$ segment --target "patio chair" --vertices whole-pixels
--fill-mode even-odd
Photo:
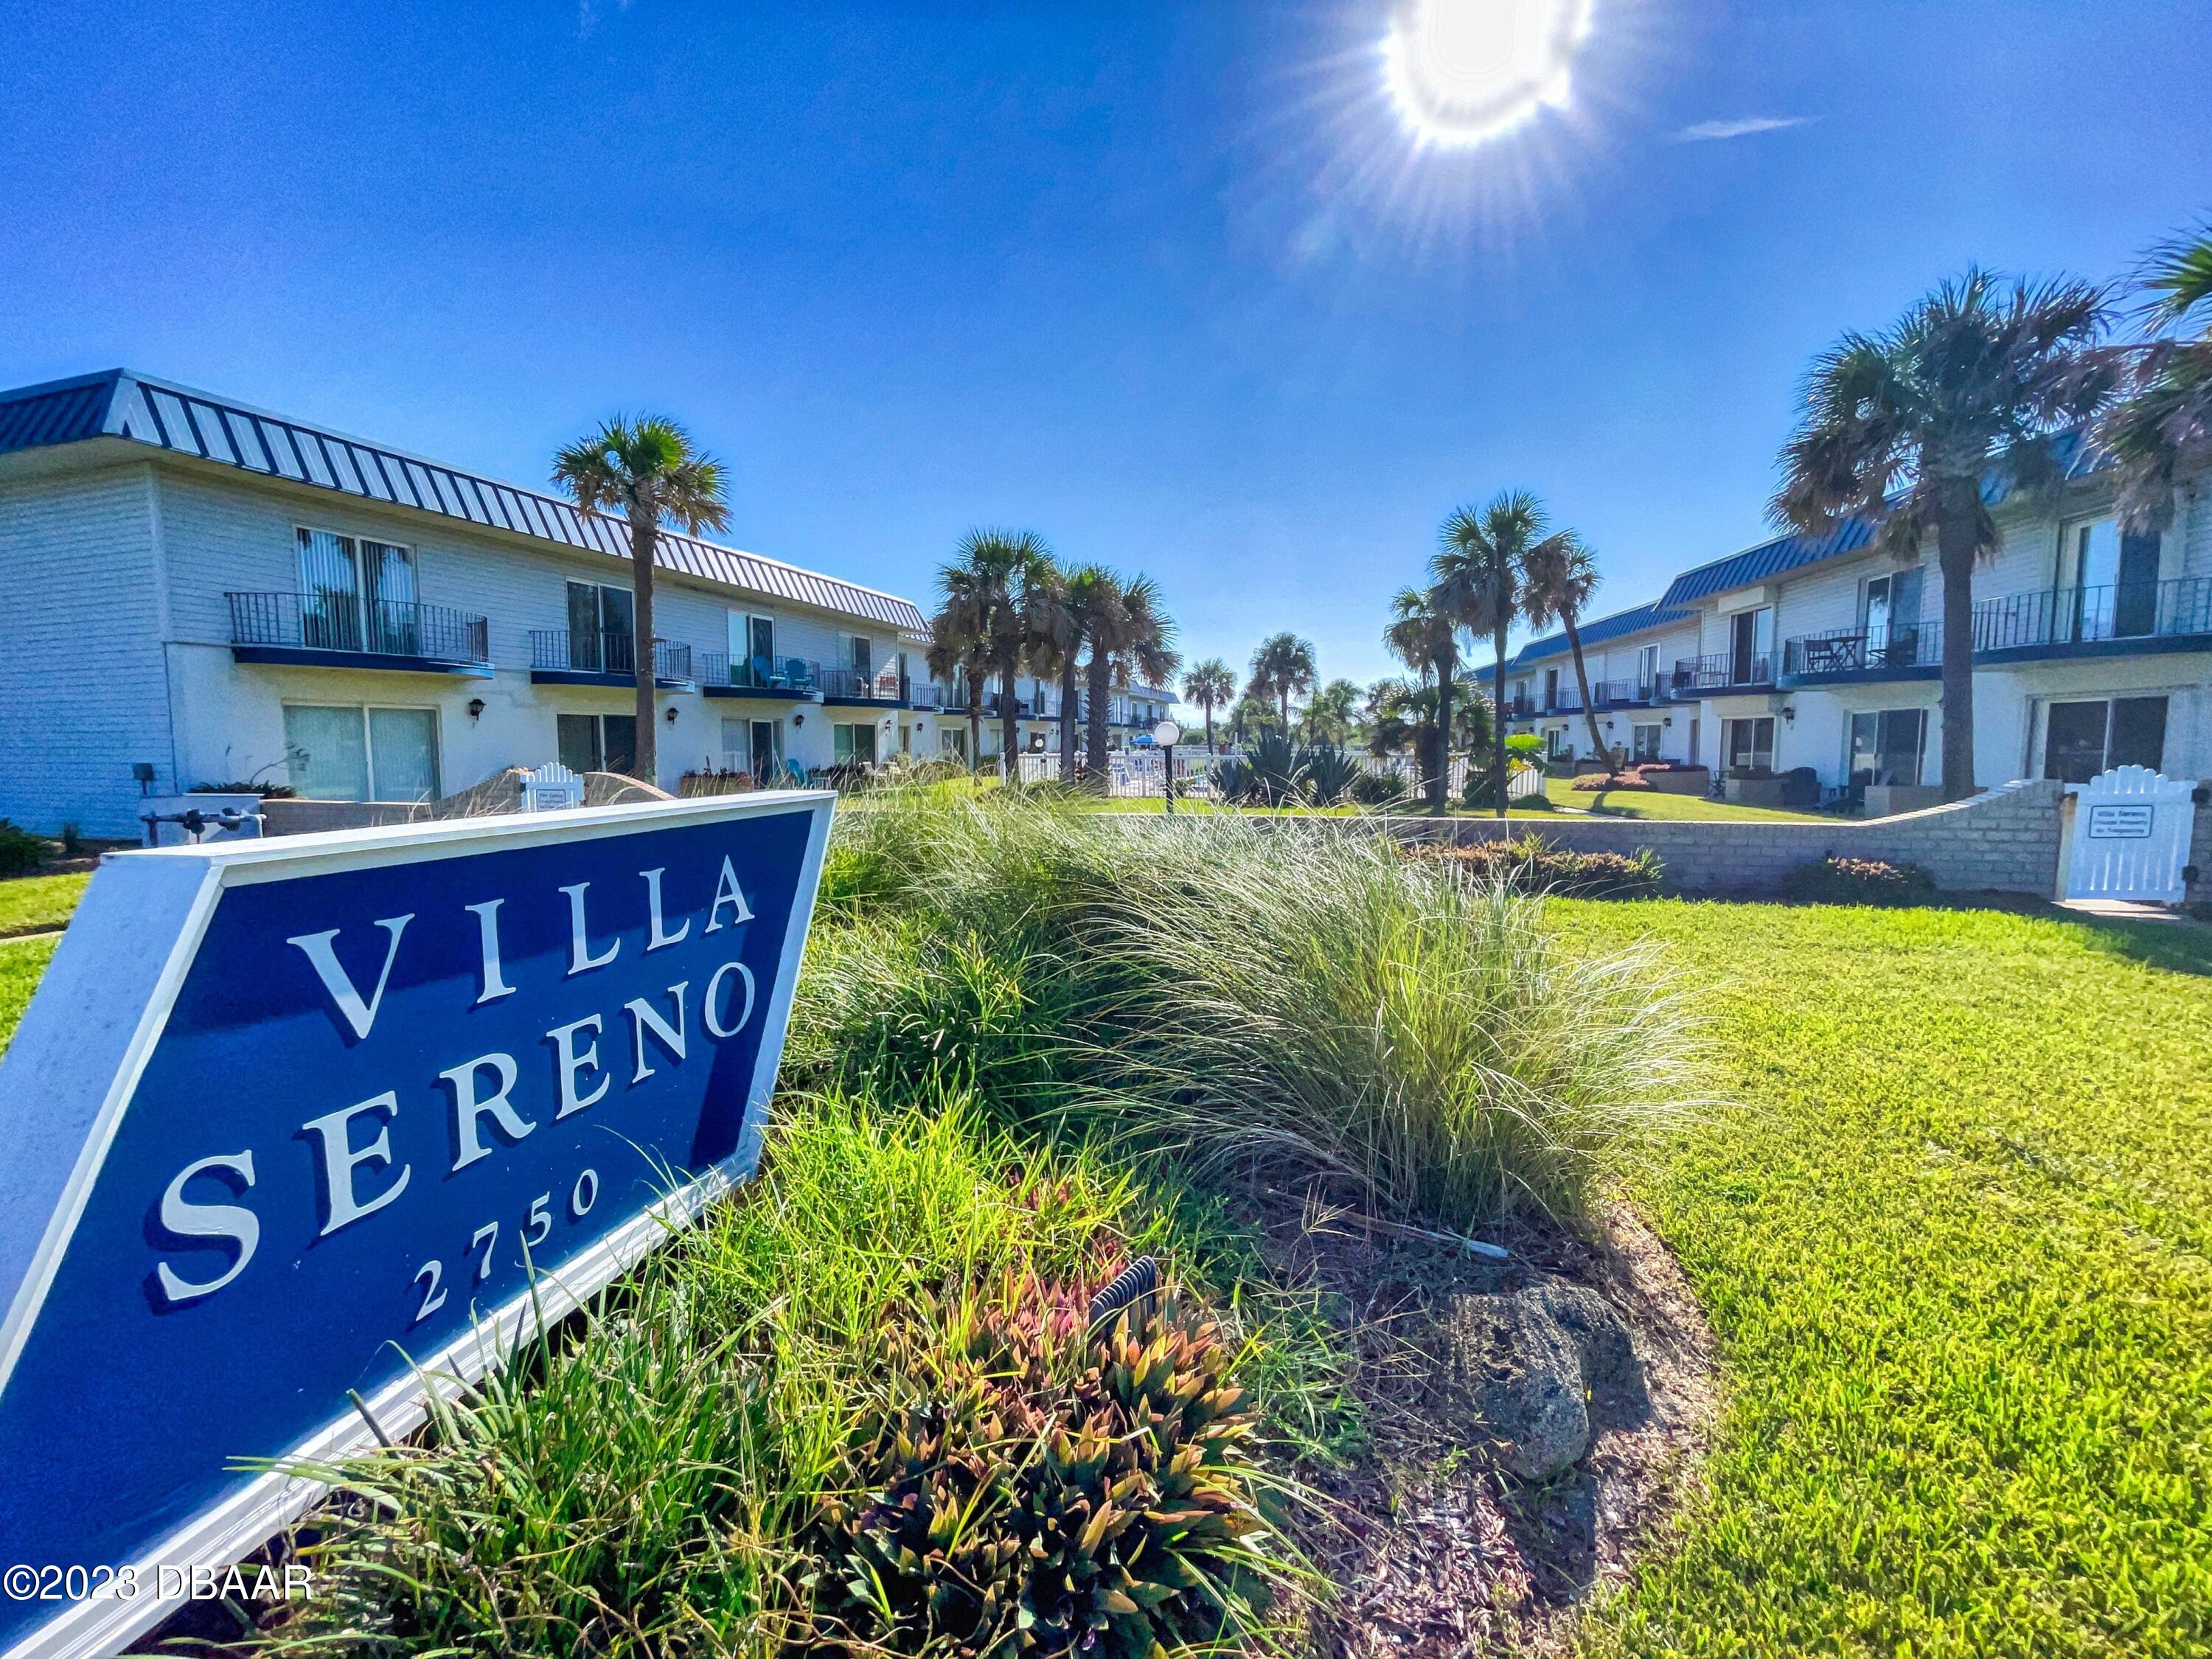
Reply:
[[[787,660],[786,677],[790,686],[794,689],[811,689],[812,677],[804,659],[793,658]]]
[[[775,674],[770,659],[764,655],[756,655],[750,659],[749,669],[750,684],[763,689],[779,687],[783,682]]]

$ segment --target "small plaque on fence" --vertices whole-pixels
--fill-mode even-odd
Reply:
[[[2087,834],[2094,839],[2138,839],[2149,837],[2153,831],[2154,809],[2149,805],[2101,805],[2091,807]]]
[[[584,805],[584,787],[580,775],[556,763],[549,763],[527,774],[523,785],[523,811],[532,812],[573,809]]]

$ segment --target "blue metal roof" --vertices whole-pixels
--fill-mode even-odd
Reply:
[[[1880,520],[1856,515],[1844,520],[1821,536],[1786,535],[1676,575],[1660,599],[1662,605],[1688,605],[1711,595],[1754,584],[1802,567],[1862,550],[1870,543]],[[2054,456],[2067,483],[2082,479],[2109,464],[2109,457],[2088,444],[2079,429],[2059,433],[2051,439]],[[2007,469],[1994,465],[1982,480],[1981,495],[1985,504],[1994,508],[2011,495],[2014,483]]]
[[[1613,615],[1578,624],[1579,639],[1586,648],[1650,628],[1684,619],[1690,612],[1671,608],[1663,601],[1650,602]],[[1569,646],[1565,631],[1529,641],[1507,660],[1509,668],[1567,652]]]
[[[425,459],[120,369],[0,392],[0,453],[113,436],[260,474],[623,559],[628,558],[627,528],[618,519],[582,513],[570,501],[457,471]],[[658,562],[698,579],[860,617],[908,631],[927,631],[920,609],[907,599],[665,530],[659,540]]]
[[[1863,548],[1872,540],[1875,522],[1855,516],[1844,520],[1823,536],[1787,535],[1676,575],[1658,603],[1669,606],[1689,605],[1711,595],[1768,580],[1784,573]]]

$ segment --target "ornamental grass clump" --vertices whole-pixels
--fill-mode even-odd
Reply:
[[[870,808],[840,818],[848,867],[869,872],[862,929],[918,925],[923,934],[996,957],[1025,1001],[1027,1073],[995,1053],[977,1091],[1017,1119],[1176,1155],[1202,1168],[1339,1182],[1376,1207],[1460,1227],[1497,1222],[1518,1211],[1578,1217],[1623,1150],[1680,1109],[1686,1018],[1641,951],[1595,959],[1560,949],[1543,925],[1541,902],[1509,880],[1486,879],[1450,859],[1411,855],[1360,823],[1200,816],[1172,820],[1082,812],[1062,805],[991,799]],[[930,1030],[942,1047],[979,1046],[955,1020],[928,952],[824,937],[799,1021],[817,1031]],[[795,1036],[793,1054],[821,1050]]]

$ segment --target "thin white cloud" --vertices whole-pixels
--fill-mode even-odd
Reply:
[[[1750,117],[1733,119],[1704,121],[1686,127],[1676,134],[1677,141],[1686,143],[1720,141],[1791,128],[1808,124],[1814,117]]]

